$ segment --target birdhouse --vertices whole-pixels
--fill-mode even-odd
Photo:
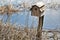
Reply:
[[[40,5],[37,4],[35,5],[33,5],[31,9],[29,10],[31,10],[31,14],[32,16],[36,16],[40,17],[44,11],[44,5],[45,7],[44,3],[43,5],[38,4]]]

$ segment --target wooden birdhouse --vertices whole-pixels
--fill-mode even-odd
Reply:
[[[31,10],[31,14],[32,16],[36,16],[40,17],[43,12],[44,12],[44,8],[42,8],[46,5],[37,6],[39,5],[33,5],[31,9],[29,10]]]
[[[40,12],[40,10],[38,6],[35,5],[34,4],[30,10],[31,10],[31,15],[34,16],[39,16]]]
[[[37,2],[35,6],[34,4],[30,10],[31,10],[31,15],[34,16],[38,16],[39,18],[38,26],[37,31],[36,40],[41,40],[42,40],[41,35],[42,37],[42,29],[44,16],[43,14],[44,10],[44,6],[45,6],[43,2]],[[38,38],[39,38],[40,39],[38,39]]]

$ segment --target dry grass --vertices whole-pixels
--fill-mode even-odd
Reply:
[[[13,25],[0,23],[0,40],[35,40],[36,35],[36,31],[35,30],[31,30],[26,27],[23,29],[19,28],[21,27],[17,28],[14,26]]]
[[[0,40],[36,40],[36,34],[37,32],[35,28],[30,29],[26,27],[23,29],[19,26],[19,28],[17,25],[17,27],[14,25],[8,24],[10,23],[4,24],[1,22],[0,23]],[[47,35],[45,34],[49,34],[45,32],[44,34],[43,32],[42,39],[43,40],[47,40]],[[53,36],[56,38],[57,40],[57,37]],[[60,38],[59,36],[58,39],[59,38]],[[58,33],[58,32],[57,31],[57,33]],[[57,35],[57,34],[56,33],[56,35]]]

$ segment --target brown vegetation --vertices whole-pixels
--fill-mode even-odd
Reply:
[[[22,29],[22,28],[17,26],[17,27],[8,23],[4,24],[0,22],[0,40],[36,40],[36,38],[37,30],[34,28],[30,29],[26,27]],[[45,29],[42,33],[42,40],[49,40],[51,38],[55,39],[55,40],[59,38],[60,37],[57,37],[57,35],[60,36],[58,34],[60,33],[58,32],[53,32],[53,30],[51,31],[45,31]],[[50,32],[51,33],[54,34],[52,36],[48,36]],[[57,34],[56,34],[56,33],[57,33]]]
[[[3,24],[0,24],[0,40],[34,40],[35,39],[35,34],[34,34],[35,33],[34,30],[32,31],[32,30],[30,30],[29,29],[25,27],[24,29],[22,29],[20,27],[19,28],[14,27],[13,25],[10,25],[10,24],[5,24],[4,26]],[[34,33],[33,32],[34,32]]]

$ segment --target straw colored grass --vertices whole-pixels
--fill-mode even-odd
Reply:
[[[22,26],[18,26],[12,25],[8,23],[4,24],[5,23],[0,22],[0,40],[36,40],[36,36],[37,30],[35,28],[29,29],[28,27],[22,28],[20,27]],[[45,37],[49,35],[45,35],[49,33],[45,32],[44,32],[42,36],[42,40],[47,40],[47,37]],[[54,36],[54,38],[58,38],[56,37]],[[57,35],[56,33],[55,35]],[[57,31],[57,33],[58,33],[58,32]],[[60,38],[60,37],[59,36],[59,38]]]
[[[18,28],[13,25],[0,23],[0,40],[35,40],[35,37],[34,39],[36,32],[35,34],[32,32],[35,32],[31,30],[26,27],[23,29],[19,27],[20,28]]]

